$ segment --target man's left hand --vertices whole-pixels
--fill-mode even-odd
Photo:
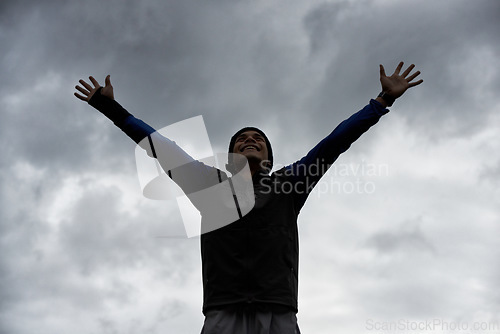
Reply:
[[[414,64],[410,65],[401,75],[400,72],[404,64],[401,61],[392,75],[388,77],[385,72],[383,65],[380,65],[380,80],[382,87],[382,91],[389,95],[395,99],[401,96],[405,93],[407,89],[421,84],[423,80],[412,82],[420,73],[420,70],[410,75],[415,66]]]

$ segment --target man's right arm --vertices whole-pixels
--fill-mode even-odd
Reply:
[[[147,151],[149,156],[157,158],[158,143],[162,146],[162,152],[167,153],[170,160],[175,160],[178,166],[190,163],[196,161],[171,140],[158,134],[155,129],[131,114],[117,102],[101,94],[102,86],[96,92],[89,100],[89,104],[95,108],[108,118],[130,138],[137,144]],[[154,146],[152,141],[144,140],[151,137],[155,135]]]
[[[88,77],[95,87],[93,87],[81,79],[80,84],[84,87],[78,86],[74,87],[82,94],[75,93],[75,96],[81,100],[85,101],[98,110],[109,119],[129,137],[136,143],[142,147],[150,156],[157,159],[164,170],[183,190],[187,194],[192,193],[205,188],[211,185],[214,178],[214,168],[206,165],[194,159],[181,148],[173,141],[161,135],[153,128],[141,120],[135,117],[114,100],[113,88],[110,81],[110,77],[106,76],[105,86],[101,87],[93,77]]]

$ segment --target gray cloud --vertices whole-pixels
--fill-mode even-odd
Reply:
[[[382,255],[386,254],[417,251],[418,252],[428,252],[432,254],[436,254],[436,250],[432,242],[428,240],[428,239],[422,231],[420,224],[421,219],[417,219],[416,221],[412,221],[401,224],[396,231],[389,231],[379,232],[370,237],[366,241],[366,246],[375,249],[378,253]]]

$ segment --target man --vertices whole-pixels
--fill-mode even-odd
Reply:
[[[391,76],[386,76],[384,67],[380,64],[380,77],[382,93],[361,110],[340,124],[300,160],[275,172],[270,173],[273,165],[272,147],[266,135],[259,128],[249,127],[241,129],[230,139],[229,152],[244,156],[248,162],[255,201],[249,211],[242,214],[237,193],[233,193],[239,216],[237,220],[223,227],[207,229],[201,236],[202,269],[204,294],[203,311],[206,319],[201,334],[299,334],[296,315],[298,308],[298,238],[297,221],[298,215],[310,192],[331,164],[387,112],[387,108],[409,88],[421,84],[423,80],[413,81],[421,72],[411,73],[415,65],[409,66],[401,75],[402,61]],[[105,86],[101,87],[93,77],[89,77],[93,87],[82,79],[76,88],[81,94],[75,93],[76,97],[91,104],[109,118],[132,139],[143,146],[151,156],[156,157],[156,150],[152,140],[155,130],[129,113],[115,101],[109,74],[105,80]],[[238,164],[230,160],[228,169],[234,176],[229,176],[219,170],[196,161],[169,139],[161,137],[159,141],[165,156],[178,162],[178,171],[162,166],[187,194],[227,181],[231,181],[238,170]],[[190,198],[202,214],[202,228],[210,224],[210,209],[195,199]],[[145,138],[149,138],[149,144],[144,147]]]

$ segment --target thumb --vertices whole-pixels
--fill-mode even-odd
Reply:
[[[105,79],[105,86],[108,87],[106,86],[111,86],[110,75],[107,75]]]

